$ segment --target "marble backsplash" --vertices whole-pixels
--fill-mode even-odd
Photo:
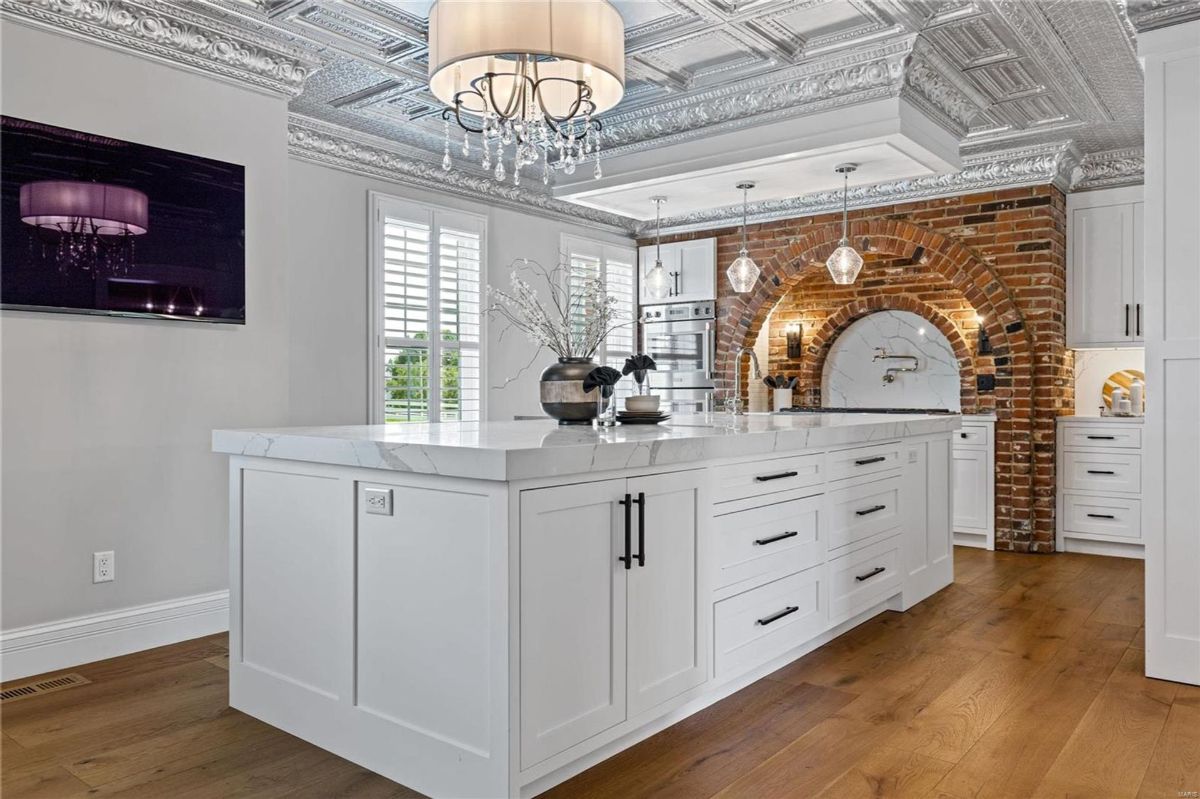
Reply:
[[[942,408],[957,411],[961,409],[959,365],[949,341],[935,326],[913,312],[888,310],[873,313],[856,321],[844,330],[833,343],[824,365],[822,381],[822,405],[838,407]],[[883,379],[888,367],[908,367],[911,360],[875,360],[877,348],[882,348],[890,355],[916,356],[918,371],[897,373],[890,384]]]

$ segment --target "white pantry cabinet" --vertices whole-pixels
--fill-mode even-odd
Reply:
[[[661,260],[670,278],[670,292],[668,297],[658,298],[647,296],[642,288],[639,300],[641,305],[712,300],[716,298],[717,251],[715,238],[691,240],[661,244]],[[653,244],[639,248],[640,275],[643,279],[647,272],[654,266],[656,249]],[[644,288],[644,279],[638,282]]]
[[[705,628],[699,607],[698,568],[701,471],[692,471],[522,491],[521,496],[521,758],[524,769],[703,683],[708,677],[704,653]]]
[[[1141,187],[1123,187],[1072,194],[1067,199],[1068,237],[1067,345],[1072,348],[1128,347],[1141,345],[1146,322],[1143,294],[1143,207]]]

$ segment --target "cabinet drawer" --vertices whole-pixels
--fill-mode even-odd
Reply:
[[[1091,496],[1065,493],[1063,497],[1063,510],[1062,528],[1065,534],[1073,533],[1127,539],[1141,540],[1140,509],[1140,500]]]
[[[818,496],[788,501],[716,517],[717,528],[718,588],[767,576],[793,573],[824,561],[825,543],[821,534],[821,518],[824,512],[824,496]]]
[[[902,477],[894,476],[872,482],[848,486],[832,492],[828,495],[829,507],[829,550],[832,551],[901,525],[901,497]]]
[[[1134,454],[1124,454],[1111,452],[1065,451],[1063,455],[1063,488],[1068,489],[1111,492],[1140,493],[1141,487],[1140,455]]]
[[[825,566],[818,566],[766,584],[716,603],[714,607],[714,626],[716,657],[716,673],[718,677],[732,676],[767,662],[822,632],[827,626],[827,592],[824,583]]]
[[[722,466],[714,470],[715,499],[717,503],[780,492],[821,483],[824,479],[824,454],[813,454],[787,457]]]
[[[955,447],[973,447],[986,448],[990,442],[990,433],[991,427],[987,425],[964,423],[963,427],[954,434],[953,442]]]
[[[901,551],[901,535],[897,535],[832,561],[828,564],[830,585],[830,623],[835,624],[853,616],[902,588]]]
[[[831,452],[828,455],[828,470],[830,481],[876,474],[900,467],[901,445],[898,441],[889,443]]]
[[[1084,425],[1062,425],[1060,446],[1067,447],[1083,447],[1137,449],[1141,449],[1141,426],[1134,424],[1088,424]]]

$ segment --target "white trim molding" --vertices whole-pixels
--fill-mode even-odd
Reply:
[[[225,631],[229,628],[229,592],[225,590],[15,629],[0,632],[0,677],[5,681],[67,668]]]

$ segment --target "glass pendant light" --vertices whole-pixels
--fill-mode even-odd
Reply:
[[[835,171],[844,176],[843,203],[843,234],[838,247],[830,256],[826,263],[829,272],[835,284],[846,285],[854,283],[863,265],[863,260],[859,253],[850,245],[848,237],[848,219],[847,208],[848,186],[848,175],[857,170],[857,164],[847,163],[836,166]]]
[[[656,204],[656,250],[655,265],[643,276],[643,284],[646,294],[655,299],[664,299],[669,296],[670,288],[670,279],[661,261],[661,205],[668,198],[661,196],[655,196],[650,199]]]
[[[742,246],[738,256],[727,270],[727,276],[734,291],[738,293],[746,293],[752,290],[759,277],[761,271],[752,258],[748,255],[747,242],[747,216],[748,190],[755,187],[756,183],[750,182],[738,183],[737,188],[743,190],[743,209]]]

